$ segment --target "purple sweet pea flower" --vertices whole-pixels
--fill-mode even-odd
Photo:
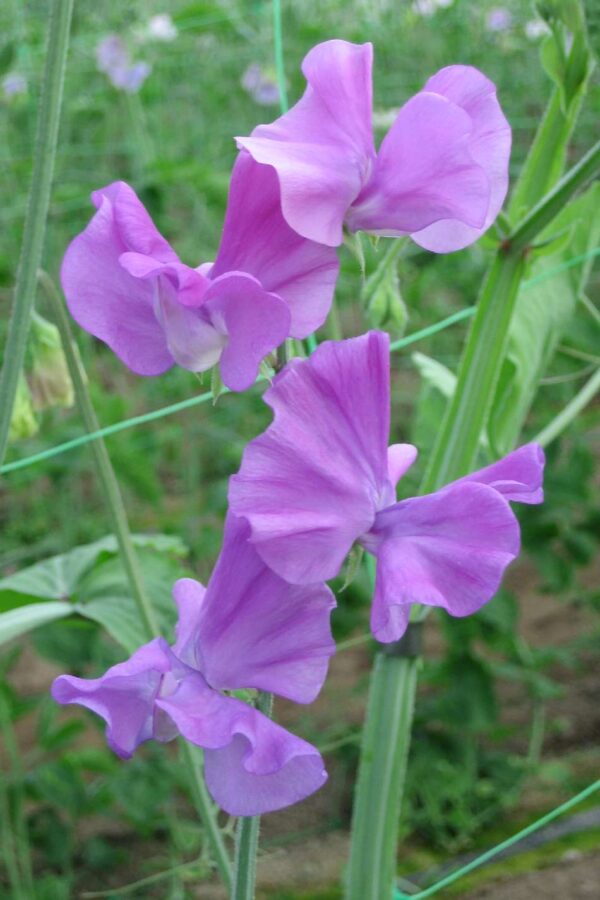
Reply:
[[[396,484],[417,457],[416,447],[401,443],[388,448],[390,407],[389,337],[381,332],[374,332],[338,343],[325,342],[307,360],[292,359],[263,396],[274,412],[274,422],[245,449],[239,474],[231,479],[229,497],[231,511],[249,521],[252,543],[264,561],[282,577],[296,585],[334,578],[355,540],[378,559],[371,625],[375,637],[384,643],[399,639],[407,627],[412,603],[444,607],[454,617],[475,613],[497,590],[506,567],[519,553],[519,525],[507,501],[541,503],[544,454],[537,444],[526,445],[493,464],[428,495],[396,502]]]
[[[491,225],[500,210],[507,191],[511,132],[496,97],[495,85],[475,68],[466,66],[449,66],[431,77],[423,89],[401,108],[393,125],[376,153],[372,132],[372,44],[356,45],[338,39],[316,45],[305,58],[302,67],[309,86],[293,108],[269,125],[258,126],[249,137],[237,137],[238,145],[249,151],[257,162],[274,168],[279,179],[283,214],[290,226],[305,237],[333,247],[342,243],[344,223],[351,232],[362,230],[385,236],[409,235],[420,245],[435,252],[450,252],[471,244]]]
[[[133,190],[124,182],[116,182],[92,194],[97,211],[86,229],[73,240],[65,255],[60,277],[71,314],[82,327],[105,342],[130,369],[141,375],[159,375],[175,363],[195,372],[203,372],[219,362],[223,381],[231,390],[244,390],[255,381],[261,360],[289,336],[303,338],[323,324],[330,306],[338,270],[336,251],[300,237],[285,222],[281,214],[276,174],[257,164],[246,154],[240,154],[234,168],[222,241],[215,263],[192,268],[183,263],[157,229]]]
[[[106,720],[108,745],[122,758],[129,758],[140,743],[152,739],[165,743],[179,734],[205,750],[205,775],[208,787],[216,803],[232,815],[249,816],[275,810],[302,800],[322,786],[327,777],[321,756],[313,746],[282,728],[256,709],[227,692],[249,688],[273,692],[300,703],[312,702],[321,688],[334,647],[329,625],[330,612],[336,602],[326,585],[291,586],[266,567],[248,540],[248,523],[230,516],[226,523],[223,549],[207,588],[187,577],[176,582],[173,592],[179,614],[174,647],[160,637],[139,648],[127,661],[113,666],[99,679],[85,679],[64,675],[55,680],[51,691],[57,703],[83,705]]]

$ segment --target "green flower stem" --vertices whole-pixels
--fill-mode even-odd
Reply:
[[[35,294],[37,271],[41,261],[54,167],[72,10],[74,0],[53,0],[49,20],[47,51],[44,72],[42,76],[32,178],[25,221],[20,260],[17,272],[12,314],[9,325],[0,380],[0,465],[5,457],[12,414],[19,378],[22,369],[31,315]]]
[[[574,128],[585,92],[586,83],[592,68],[584,34],[580,32],[574,36],[565,67],[565,84],[576,79],[579,83],[566,110],[564,107],[564,92],[557,84],[554,88],[549,103],[512,195],[509,208],[511,218],[519,217],[523,211],[531,208],[547,193],[560,176],[564,167],[569,140]]]
[[[531,244],[572,196],[600,167],[600,147],[598,143],[523,220],[505,239],[497,251],[482,289],[459,368],[456,389],[439,432],[421,487],[422,494],[432,491],[470,471],[476,457],[480,436],[485,426],[506,351],[510,323]],[[419,660],[415,658],[398,658],[380,653],[376,661],[370,690],[372,699],[368,706],[355,803],[347,900],[383,900],[392,896],[396,860],[399,817],[403,794],[406,762],[410,741]],[[413,618],[424,619],[428,609],[416,607]],[[392,708],[395,697],[403,712],[394,715]],[[381,716],[379,705],[387,712]]]
[[[546,427],[535,436],[534,440],[543,446],[547,446],[554,440],[568,427],[581,411],[600,391],[600,369],[598,369],[577,394]]]
[[[384,900],[391,898],[396,872],[396,851],[399,815],[399,800],[404,782],[415,698],[418,663],[413,659],[390,656],[380,653],[376,657],[370,688],[366,720],[361,749],[361,762],[353,813],[351,850],[347,880],[346,897],[350,900]],[[389,798],[392,802],[382,802],[382,798]]]
[[[254,900],[255,894],[256,872],[256,862],[260,825],[260,816],[241,817],[237,826],[234,868],[234,884],[231,896],[232,900]],[[270,717],[272,713],[273,698],[271,693],[260,692],[257,702],[257,707],[261,712]]]
[[[190,782],[194,803],[207,833],[213,856],[219,871],[222,880],[228,892],[232,890],[233,878],[229,854],[225,845],[222,834],[217,821],[215,808],[206,788],[201,761],[201,751],[181,738],[180,743],[180,750],[185,763],[192,776]]]
[[[149,639],[160,636],[160,629],[149,597],[145,588],[138,560],[132,540],[121,492],[104,442],[100,439],[91,444],[100,481],[112,519],[113,527],[126,573],[144,628]],[[52,305],[55,319],[60,335],[78,406],[88,432],[96,432],[99,426],[87,388],[87,378],[73,338],[69,318],[62,297],[52,281],[45,272],[39,272],[39,279]],[[229,887],[231,883],[231,869],[227,852],[217,824],[213,807],[205,787],[202,773],[192,756],[192,751],[184,741],[180,741],[191,777],[191,787],[197,809],[207,832],[213,855],[225,884]]]
[[[281,5],[280,0],[273,0],[273,29],[274,41],[275,61],[281,113],[285,113],[288,108],[288,102],[286,84],[282,32]]]
[[[123,564],[147,635],[151,638],[160,636],[160,630],[149,598],[145,589],[141,572],[129,530],[126,512],[117,480],[104,441],[98,440],[91,445],[99,477],[110,513]],[[95,431],[100,427],[88,392],[86,375],[75,344],[67,311],[59,292],[50,278],[45,272],[40,271],[39,279],[52,305],[55,321],[59,330],[67,364],[74,389],[76,402],[88,432]]]

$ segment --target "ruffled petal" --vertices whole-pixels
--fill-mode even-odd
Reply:
[[[324,323],[330,308],[339,268],[337,255],[334,249],[303,238],[289,226],[282,215],[278,178],[271,166],[258,165],[248,153],[242,152],[238,156],[232,175],[224,227],[218,255],[210,271],[211,279],[235,271],[248,273],[256,278],[267,292],[276,294],[286,302],[291,312],[290,336],[301,339],[312,333]]]
[[[155,304],[155,313],[164,333],[164,339],[172,357],[182,367],[194,372],[205,372],[220,360],[228,341],[227,335],[213,325],[204,309],[200,310],[191,309],[179,302],[176,290],[168,279],[162,278],[156,287]]]
[[[98,210],[105,199],[109,200],[112,208],[115,226],[126,249],[153,257],[164,263],[179,262],[177,255],[166,240],[156,228],[150,216],[132,188],[124,182],[118,181],[92,193],[92,201]]]
[[[336,603],[331,592],[324,584],[302,586],[290,585],[268,568],[249,541],[250,529],[248,523],[229,514],[225,524],[224,544],[212,576],[202,605],[194,601],[198,617],[196,626],[201,670],[211,687],[228,689],[255,688],[275,693],[299,703],[310,703],[317,695],[326,677],[329,658],[336,651],[330,628],[330,613]],[[186,597],[198,591],[185,581]],[[178,598],[184,586],[178,581]]]
[[[152,286],[147,282],[131,276],[119,262],[120,256],[133,248],[126,241],[133,236],[143,245],[159,244],[163,239],[143,227],[145,211],[130,188],[120,182],[93,194],[98,210],[84,231],[70,243],[62,263],[61,280],[69,310],[80,326],[107,344],[132,371],[142,375],[158,375],[172,366],[174,361],[166,345],[162,330],[154,314]],[[160,253],[167,256],[167,251],[161,243]],[[125,211],[120,207],[124,196]]]
[[[537,504],[542,503],[544,498],[543,487],[543,480],[545,460],[544,452],[540,444],[530,443],[519,448],[498,461],[469,475],[453,483],[474,482],[488,485],[500,493],[509,501],[531,504]]]
[[[378,514],[375,526],[364,542],[377,556],[376,586],[371,618],[371,628],[377,640],[384,642],[398,640],[406,628],[412,603],[443,607],[454,617],[473,614],[496,594],[505,569],[518,553],[520,544],[519,525],[506,500],[486,484],[454,484],[436,493],[403,501]]]
[[[347,209],[360,192],[374,156],[371,121],[372,93],[371,83],[372,49],[371,44],[357,45],[339,40],[333,40],[317,45],[307,55],[301,67],[309,85],[303,96],[293,108],[271,124],[258,126],[249,138],[237,138],[238,145],[247,150],[258,163],[272,166],[277,173],[281,190],[281,204],[283,215],[290,226],[301,235],[322,244],[337,246],[343,241],[342,226]]]
[[[218,805],[231,815],[251,816],[277,810],[300,801],[322,786],[327,777],[323,761],[316,748],[287,731],[256,710],[236,698],[226,697],[206,688],[200,676],[192,675],[183,680],[174,694],[156,702],[169,716],[186,739],[204,748],[205,774],[208,789]]]
[[[239,474],[230,480],[229,501],[233,514],[249,519],[253,545],[267,565],[288,582],[309,584],[335,577],[354,540],[370,528],[383,497],[389,490],[387,452],[389,429],[389,337],[380,332],[374,332],[342,342],[324,342],[307,360],[291,360],[263,396],[274,412],[274,420],[265,433],[246,446]]]
[[[100,679],[86,679],[63,675],[55,679],[52,688],[52,696],[59,704],[78,704],[91,710],[107,721],[106,735],[109,746],[122,758],[129,758],[139,744],[154,737],[154,706],[163,675],[171,669],[171,658],[168,646],[163,639],[158,638],[140,648],[126,661],[110,668]]]
[[[243,391],[252,385],[256,379],[261,361],[287,338],[290,326],[290,311],[285,302],[274,294],[268,293],[254,277],[239,272],[223,275],[213,281],[206,294],[203,309],[217,331],[227,336],[221,357],[220,368],[222,380],[227,387],[234,391]]]
[[[477,229],[483,227],[490,200],[490,185],[484,169],[470,154],[470,141],[473,125],[469,115],[453,102],[435,93],[421,92],[406,103],[382,143],[369,181],[351,208],[346,221],[352,231],[362,230],[385,236],[398,236],[416,232],[440,220],[455,219]]]
[[[486,173],[490,187],[490,197],[485,219],[481,227],[474,227],[466,221],[460,221],[458,216],[434,223],[411,237],[427,250],[444,253],[458,250],[474,242],[495,220],[504,202],[508,188],[509,176],[508,168],[511,148],[511,130],[498,101],[494,84],[478,70],[468,66],[457,65],[444,68],[430,78],[425,87],[426,91],[437,93],[463,109],[470,117],[473,125],[469,143],[469,151],[473,159]]]

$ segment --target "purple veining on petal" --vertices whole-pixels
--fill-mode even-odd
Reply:
[[[335,251],[299,237],[281,216],[277,178],[242,153],[234,169],[229,205],[221,247],[214,263],[192,268],[184,264],[158,231],[134,191],[123,182],[115,182],[91,195],[97,211],[85,230],[72,241],[63,260],[61,278],[70,312],[81,326],[106,343],[131,370],[142,375],[157,375],[176,363],[198,373],[220,363],[222,380],[232,391],[246,390],[256,379],[261,360],[289,336],[304,337],[323,324],[330,306],[338,270]]]
[[[519,525],[507,501],[541,503],[544,454],[537,444],[528,444],[508,456],[431,494],[396,502],[395,485],[416,458],[416,449],[409,444],[389,444],[389,341],[382,333],[372,333],[337,343],[325,341],[309,359],[292,361],[264,396],[274,412],[273,424],[246,447],[239,473],[231,478],[229,496],[232,512],[248,521],[250,540],[265,563],[294,585],[336,576],[352,544],[357,542],[378,559],[372,625],[375,636],[385,642],[400,639],[409,619],[410,606],[415,603],[444,607],[452,616],[472,613],[494,596],[503,573],[519,550]]]
[[[476,240],[496,218],[507,191],[511,131],[502,113],[493,84],[473,66],[449,66],[430,78],[424,88],[403,106],[377,154],[372,139],[371,46],[333,40],[318,45],[307,54],[302,67],[308,84],[304,94],[294,107],[269,125],[259,125],[249,137],[237,137],[238,145],[248,151],[258,163],[275,171],[280,184],[282,213],[291,227],[303,236],[334,247],[342,242],[344,222],[350,230],[366,230],[383,236],[411,235],[419,244],[437,253],[457,250]]]

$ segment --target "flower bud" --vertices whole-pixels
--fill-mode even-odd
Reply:
[[[38,430],[38,424],[34,412],[31,395],[25,379],[21,374],[18,384],[10,426],[9,435],[9,442],[13,443],[17,441],[26,439],[36,434]]]
[[[30,349],[31,366],[28,372],[28,381],[34,410],[42,410],[56,406],[68,408],[72,406],[74,401],[73,387],[63,351],[58,329],[51,323],[35,312],[32,320],[29,349]]]

